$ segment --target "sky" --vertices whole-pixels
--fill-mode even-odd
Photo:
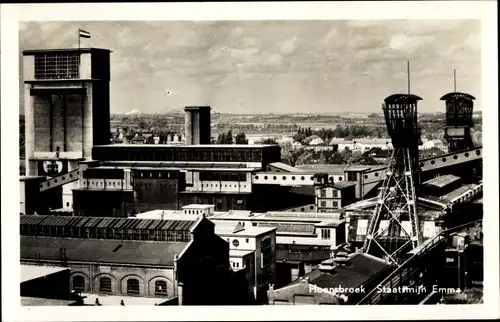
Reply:
[[[384,98],[395,93],[407,93],[406,61],[411,61],[411,92],[423,98],[419,105],[419,112],[444,112],[444,104],[438,98],[453,90],[453,70],[457,69],[457,91],[469,93],[476,97],[476,110],[480,108],[481,45],[480,22],[473,20],[335,20],[319,21],[218,21],[70,22],[20,22],[20,49],[77,48],[77,29],[81,28],[91,33],[91,39],[82,39],[82,46],[111,49],[111,113],[126,113],[135,109],[149,114],[177,110],[189,105],[210,105],[215,111],[223,113],[302,113],[379,112]]]

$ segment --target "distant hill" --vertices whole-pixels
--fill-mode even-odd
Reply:
[[[124,114],[126,115],[138,115],[142,113],[138,110],[136,109],[130,111],[126,113]]]

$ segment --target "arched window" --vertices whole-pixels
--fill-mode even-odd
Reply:
[[[112,293],[111,286],[111,279],[108,277],[101,277],[99,283],[99,291],[102,293]]]
[[[74,276],[73,279],[73,291],[77,291],[82,292],[85,290],[85,284],[84,277],[82,276]]]
[[[162,296],[167,296],[167,282],[165,281],[156,281],[155,284],[155,295]]]
[[[140,293],[139,286],[139,282],[138,280],[134,278],[131,278],[127,280],[127,294],[132,295],[139,295]]]

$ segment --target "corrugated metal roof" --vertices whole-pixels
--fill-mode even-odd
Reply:
[[[113,219],[109,218],[104,218],[97,226],[97,228],[108,228]]]
[[[81,220],[73,226],[76,227],[84,227],[87,222],[91,220],[91,218],[86,218],[78,217],[82,219]]]
[[[71,220],[67,223],[66,227],[74,227],[85,218],[79,217],[71,217]]]
[[[38,225],[40,223],[46,219],[48,217],[44,216],[28,215],[22,215],[20,218],[20,224]]]
[[[85,223],[84,227],[86,228],[90,228],[97,227],[99,223],[104,219],[102,218],[94,218],[96,217],[92,218],[87,222]]]
[[[152,224],[153,220],[149,219],[145,219],[147,220],[140,220],[138,226],[135,228],[140,229],[146,229]]]
[[[60,217],[51,216],[47,216],[46,220],[44,220],[41,224],[44,226],[53,226],[56,221],[58,221],[58,217],[59,219]]]
[[[123,218],[121,219],[119,219],[113,226],[114,229],[121,229],[131,220]]]
[[[70,217],[55,217],[55,219],[52,225],[52,226],[59,227],[63,227],[67,225],[68,223],[72,218]]]

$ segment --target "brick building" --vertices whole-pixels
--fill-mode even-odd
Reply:
[[[231,304],[232,299],[227,296],[232,276],[229,266],[229,245],[214,233],[214,224],[204,217],[193,220],[179,221],[166,221],[102,218],[35,216],[21,216],[21,260],[23,264],[46,266],[65,266],[71,269],[70,284],[73,291],[95,294],[124,295],[128,296],[177,298],[182,305],[201,304]],[[162,230],[147,230],[159,224],[164,225]],[[117,223],[129,226],[117,228]]]

